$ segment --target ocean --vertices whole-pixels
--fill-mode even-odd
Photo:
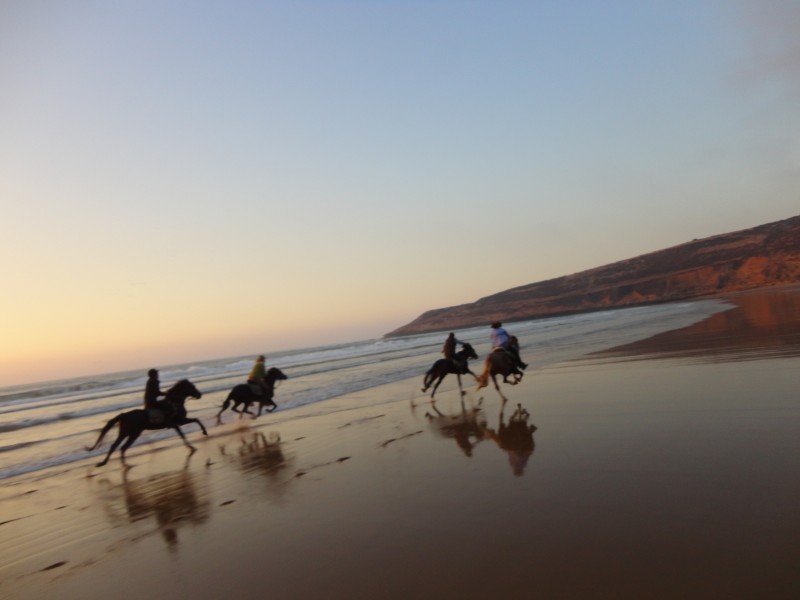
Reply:
[[[57,466],[66,468],[90,455],[84,448],[93,444],[101,427],[117,413],[141,407],[147,372],[139,370],[0,388],[0,481]],[[273,413],[262,415],[257,422],[279,422],[299,407],[311,407],[314,415],[342,409],[327,401],[346,394],[366,390],[389,383],[408,380],[409,398],[424,399],[420,389],[424,373],[439,358],[446,332],[369,340],[266,354],[267,366],[279,367],[290,379],[279,383],[274,397],[279,408]],[[603,311],[505,324],[508,331],[520,339],[522,357],[529,365],[526,376],[535,376],[535,370],[692,324],[731,306],[720,300],[705,300]],[[188,415],[200,419],[211,432],[216,425],[216,415],[230,388],[246,379],[256,356],[247,355],[159,368],[162,391],[180,379],[189,378],[204,394],[200,400],[187,400]],[[480,372],[483,358],[489,350],[489,326],[455,331],[458,338],[473,345],[481,358],[473,363],[472,371]],[[180,439],[171,431],[147,431],[136,444],[160,439],[163,444],[181,444]],[[114,438],[113,431],[107,436],[106,443],[91,454],[103,455]],[[456,387],[455,378],[445,378],[439,393]],[[223,423],[239,418],[233,412],[225,411]],[[196,426],[190,425],[183,429],[194,440]],[[472,389],[470,380],[464,380],[467,389]]]

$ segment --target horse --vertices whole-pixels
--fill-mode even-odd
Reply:
[[[516,361],[512,355],[502,348],[498,347],[489,354],[485,360],[484,372],[477,379],[478,383],[477,390],[487,386],[490,375],[497,391],[505,404],[507,400],[500,389],[496,378],[497,375],[503,375],[503,382],[512,385],[518,384],[524,374],[518,367]],[[507,380],[509,376],[513,377],[512,381]]]
[[[107,422],[101,431],[97,440],[92,447],[86,447],[87,451],[92,451],[98,447],[109,430],[119,423],[119,433],[117,438],[112,444],[104,460],[95,466],[101,467],[105,465],[114,451],[122,441],[126,440],[121,449],[121,459],[125,465],[125,452],[132,445],[145,429],[149,430],[166,429],[170,428],[175,430],[192,453],[197,450],[186,439],[179,426],[191,423],[198,423],[204,435],[208,435],[206,429],[198,419],[188,418],[184,403],[188,397],[199,399],[203,394],[187,379],[182,379],[167,391],[164,400],[158,403],[164,414],[164,420],[156,423],[150,416],[147,409],[136,409],[121,413]]]
[[[252,415],[254,419],[260,416],[261,412],[265,405],[268,405],[267,412],[272,412],[278,407],[272,399],[274,395],[274,388],[276,380],[286,380],[288,377],[279,369],[275,367],[271,367],[266,373],[264,380],[268,389],[265,390],[256,385],[252,385],[248,383],[236,385],[230,392],[217,415],[218,423],[221,419],[221,414],[230,406],[231,400],[233,403],[232,411],[240,413],[240,418],[245,413]],[[248,409],[253,402],[258,402],[259,406],[258,413],[255,415]],[[236,410],[240,404],[244,404],[243,410]],[[253,391],[255,387],[257,391]]]
[[[452,360],[445,358],[437,360],[431,368],[427,372],[424,378],[422,392],[426,393],[435,380],[431,394],[431,400],[433,401],[436,390],[447,374],[456,374],[458,381],[458,385],[462,396],[467,393],[462,390],[461,379],[461,375],[469,372],[477,381],[478,377],[468,368],[468,360],[479,358],[472,346],[468,343],[464,343],[461,351],[456,352]]]

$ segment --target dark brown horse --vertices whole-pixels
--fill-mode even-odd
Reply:
[[[272,412],[278,407],[273,400],[275,383],[279,380],[285,380],[288,378],[279,368],[273,367],[268,369],[264,378],[266,385],[266,389],[248,383],[236,385],[231,391],[226,399],[217,415],[218,423],[221,419],[221,415],[230,405],[233,402],[232,410],[240,414],[240,418],[246,413],[251,415],[255,418],[260,416],[262,409],[267,405],[267,412]],[[255,401],[259,404],[258,413],[254,415],[249,409]],[[245,406],[241,410],[237,410],[238,406],[243,404]]]
[[[487,357],[485,361],[485,365],[483,373],[477,378],[478,382],[477,390],[488,386],[488,380],[490,376],[498,393],[505,403],[507,400],[500,389],[495,376],[501,375],[505,384],[516,385],[522,379],[523,373],[517,365],[517,360],[508,352],[502,348],[495,348]],[[508,380],[510,375],[513,380]]]
[[[110,429],[119,423],[119,433],[117,438],[112,444],[104,460],[97,464],[98,467],[106,464],[114,451],[122,441],[126,440],[121,449],[121,459],[125,465],[125,452],[136,440],[144,430],[151,430],[171,428],[178,432],[184,443],[192,452],[196,450],[186,439],[179,426],[191,423],[198,423],[204,435],[208,435],[206,429],[198,419],[188,418],[184,404],[187,397],[201,398],[202,394],[188,379],[182,379],[166,392],[165,399],[157,404],[164,417],[157,421],[150,416],[147,409],[136,409],[122,413],[108,421],[102,430],[96,442],[88,451],[92,451],[99,446],[103,439]]]
[[[468,360],[479,358],[470,343],[463,343],[462,351],[456,352],[452,360],[444,358],[437,360],[431,368],[427,372],[424,378],[422,391],[424,394],[433,383],[433,388],[431,394],[431,398],[433,401],[436,390],[447,374],[456,374],[458,381],[458,385],[462,396],[467,393],[462,390],[461,375],[469,373],[477,380],[479,378],[468,368]]]

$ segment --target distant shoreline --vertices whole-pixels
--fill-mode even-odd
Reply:
[[[506,323],[540,320],[600,312],[672,303],[689,302],[719,299],[732,299],[744,295],[762,293],[769,290],[780,291],[787,291],[800,290],[800,283],[792,282],[765,285],[746,289],[732,290],[683,298],[674,298],[621,305],[542,314],[538,316],[508,317],[501,320]],[[467,324],[449,325],[423,330],[398,333],[404,328],[399,328],[382,336],[387,339],[412,335],[450,331],[457,329],[464,329],[487,325],[492,319],[483,319]]]

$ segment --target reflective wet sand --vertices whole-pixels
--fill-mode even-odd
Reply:
[[[800,296],[794,289],[736,296],[731,310],[688,328],[527,375],[520,386],[504,388],[510,402],[503,408],[491,387],[459,399],[454,381],[444,383],[433,407],[419,392],[420,378],[336,400],[342,411],[320,417],[299,409],[291,420],[232,421],[197,443],[199,451],[189,458],[180,445],[144,444],[131,450],[132,469],[124,471],[116,460],[101,470],[89,465],[6,482],[0,500],[0,598],[224,598],[490,598],[794,598],[800,588]],[[355,408],[377,399],[385,403],[369,408]]]

